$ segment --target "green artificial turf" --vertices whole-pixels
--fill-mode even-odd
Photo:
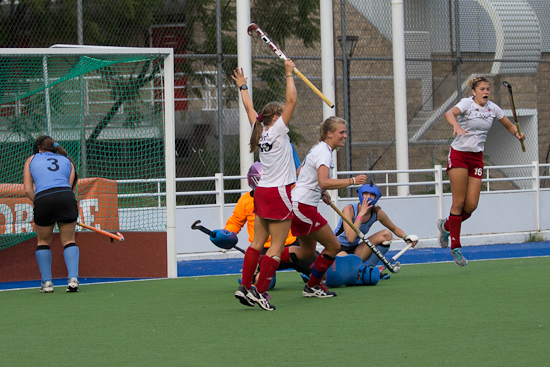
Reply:
[[[550,258],[538,258],[471,262],[463,269],[449,263],[403,266],[400,272],[374,286],[341,287],[335,290],[339,296],[331,299],[305,299],[301,294],[303,283],[296,272],[278,272],[276,288],[269,293],[277,310],[270,312],[243,306],[234,297],[238,276],[222,276],[90,285],[82,285],[80,293],[66,293],[63,287],[56,287],[53,294],[40,294],[38,289],[0,292],[0,359],[3,366],[389,366],[504,366],[549,365],[548,341],[550,336]]]

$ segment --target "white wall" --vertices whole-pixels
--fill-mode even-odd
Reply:
[[[463,238],[462,243],[467,246],[503,243],[523,243],[528,233],[537,230],[536,191],[515,191],[513,192],[486,192],[481,194],[479,206],[470,219],[463,224],[462,230]],[[437,241],[438,197],[434,195],[394,197],[381,197],[379,204],[393,222],[407,233],[419,236],[421,240],[420,247],[438,247]],[[176,211],[177,227],[176,235],[178,259],[241,257],[238,251],[230,251],[226,254],[222,252],[210,242],[208,236],[197,230],[191,230],[191,224],[197,220],[201,220],[201,224],[210,229],[219,229],[219,209],[214,206],[201,208],[185,207],[178,207]],[[550,190],[540,191],[541,219],[541,231],[550,231]],[[322,202],[318,207],[333,229],[336,224],[335,212]],[[238,246],[244,249],[248,246],[248,235],[245,227],[238,236]],[[446,193],[443,197],[443,212],[448,213],[451,203],[451,195]],[[226,219],[231,214],[234,205],[226,205],[224,215]],[[404,247],[403,241],[393,241],[392,250]],[[377,222],[372,228],[370,234],[385,227]],[[354,201],[341,199],[338,204],[340,208]]]

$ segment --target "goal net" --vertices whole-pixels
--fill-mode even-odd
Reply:
[[[173,90],[166,86],[173,86],[173,71],[171,49],[151,49],[84,47],[65,47],[45,49],[0,49],[0,148],[3,152],[0,157],[0,250],[17,244],[34,236],[33,207],[23,190],[23,168],[25,160],[32,154],[32,146],[37,136],[48,135],[65,148],[75,164],[80,180],[76,191],[79,208],[79,222],[107,231],[167,231],[167,175],[172,175],[173,159],[165,154],[167,146],[173,142],[173,118]]]

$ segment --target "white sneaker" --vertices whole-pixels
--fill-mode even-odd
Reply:
[[[461,250],[460,248],[456,248],[452,250],[451,249],[451,254],[456,265],[459,266],[464,266],[468,264],[468,260],[462,255]]]
[[[77,278],[73,277],[68,280],[68,285],[66,291],[69,292],[78,292],[79,290],[79,282]]]
[[[337,296],[335,292],[328,291],[327,287],[325,285],[321,284],[318,285],[313,287],[310,287],[306,284],[303,291],[303,297],[307,297],[328,298]]]
[[[264,294],[259,293],[255,287],[253,287],[249,290],[247,294],[247,298],[255,303],[257,303],[263,310],[270,311],[275,310],[275,306],[272,305],[268,302],[271,298],[266,291]]]
[[[437,222],[437,227],[439,231],[439,234],[438,241],[441,248],[446,248],[448,247],[449,231],[447,231],[444,227],[446,220],[447,219],[439,219]]]
[[[43,282],[41,284],[40,292],[43,293],[51,293],[54,291],[53,282],[50,280]]]

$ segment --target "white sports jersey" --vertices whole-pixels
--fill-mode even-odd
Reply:
[[[292,201],[314,206],[318,206],[321,196],[322,191],[318,183],[318,168],[323,165],[329,168],[329,177],[331,177],[334,166],[334,163],[332,153],[332,149],[327,143],[323,141],[314,146],[309,152],[302,163],[300,173],[295,187],[292,191]]]
[[[487,138],[487,134],[491,127],[494,119],[501,120],[504,116],[504,112],[499,106],[489,100],[483,107],[477,104],[472,97],[461,99],[461,101],[455,105],[462,112],[456,117],[460,127],[468,132],[463,136],[457,136],[450,146],[457,151],[470,152],[480,152],[484,150],[484,144]]]
[[[259,141],[260,154],[259,155],[263,170],[263,174],[258,184],[259,187],[279,187],[291,184],[296,181],[296,170],[294,162],[293,153],[288,134],[289,130],[283,121],[281,116],[267,131],[265,127],[264,128]]]

